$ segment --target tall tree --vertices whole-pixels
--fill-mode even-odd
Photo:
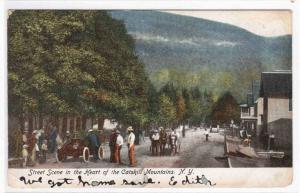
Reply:
[[[239,122],[239,119],[240,113],[238,104],[236,100],[231,94],[230,92],[227,92],[223,94],[214,105],[211,116],[213,121],[216,123],[225,123],[229,124],[231,120],[234,120],[235,122]]]
[[[163,94],[159,97],[159,109],[158,113],[159,117],[159,123],[163,125],[164,126],[168,126],[173,125],[175,120],[176,120],[176,108],[169,97]]]
[[[127,32],[123,22],[113,19],[106,11],[48,11],[16,10],[9,16],[8,27],[8,54],[9,110],[10,114],[20,117],[41,114],[52,116],[84,116],[116,119],[121,122],[131,122],[136,115],[146,111],[147,105],[148,80],[142,64],[135,55],[133,38]]]
[[[176,105],[176,118],[179,124],[181,124],[184,119],[185,114],[186,110],[185,102],[183,97],[181,96],[183,95],[179,95],[177,98]]]

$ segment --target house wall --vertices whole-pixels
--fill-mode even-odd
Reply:
[[[274,132],[276,139],[275,141],[276,145],[279,149],[291,149],[292,147],[292,113],[289,109],[289,99],[287,98],[268,98],[268,121],[267,119],[268,124],[267,129],[268,127],[268,133]]]
[[[289,111],[289,99],[287,98],[268,98],[268,119],[267,121],[268,123],[273,122],[279,119],[283,118],[292,119],[292,113],[293,112]]]

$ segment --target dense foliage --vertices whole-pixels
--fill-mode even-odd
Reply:
[[[134,40],[127,34],[123,23],[111,18],[105,11],[15,11],[9,16],[8,29],[8,62],[9,102],[9,113],[19,117],[26,115],[38,115],[42,114],[55,116],[72,115],[79,115],[98,116],[120,120],[124,122],[133,120],[142,123],[142,113],[146,111],[148,82],[144,68],[134,53]]]
[[[136,128],[145,128],[155,126],[175,127],[181,124],[187,124],[198,125],[203,122],[210,123],[211,115],[215,116],[213,105],[217,98],[209,89],[200,89],[201,85],[193,87],[185,86],[172,82],[168,82],[157,91],[147,77],[143,64],[135,54],[135,43],[132,37],[128,34],[122,21],[114,19],[105,11],[40,11],[15,11],[9,16],[8,27],[8,80],[9,114],[20,119],[21,126],[25,118],[46,116],[55,117],[82,117],[97,118],[102,121],[106,118],[114,120],[123,125],[132,125]]]

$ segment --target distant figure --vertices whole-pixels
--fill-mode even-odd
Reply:
[[[40,149],[42,145],[44,140],[45,140],[44,127],[38,131],[39,135],[38,140],[38,145]]]
[[[272,132],[269,137],[270,145],[269,150],[274,150],[275,148],[275,136],[274,132]]]
[[[57,143],[56,145],[57,132],[56,127],[53,127],[50,134],[49,141],[49,151],[50,153],[54,153],[56,149],[56,147]]]
[[[98,136],[94,133],[92,129],[89,129],[88,132],[88,136],[87,136],[89,143],[90,149],[91,147],[91,152],[93,153],[93,157],[96,162],[99,158],[98,155],[99,141]]]
[[[36,139],[37,130],[34,130],[28,139],[28,151],[30,155],[30,160],[32,164],[35,164],[36,158],[36,152],[37,148],[36,150],[37,144],[37,137]]]
[[[47,159],[47,150],[48,152],[47,140],[45,139],[42,144],[41,146],[41,150],[40,163],[45,163]]]
[[[63,146],[64,142],[60,134],[58,132],[56,139],[56,143],[55,150],[59,149]]]
[[[142,130],[141,134],[142,136],[141,137],[144,143],[145,141],[145,130]]]
[[[66,133],[65,137],[63,141],[64,141],[64,144],[70,142],[71,140],[71,135],[69,130],[67,130]]]
[[[165,149],[167,142],[167,133],[163,127],[160,128],[162,128],[159,135],[160,139],[159,137],[160,149],[160,155],[164,155],[165,153]]]
[[[25,144],[24,143],[22,151],[23,163],[23,167],[26,167],[28,163],[29,155],[28,150],[28,146],[29,145]]]
[[[135,167],[136,165],[135,156],[135,152],[134,150],[135,146],[134,141],[135,143],[135,137],[133,128],[131,126],[127,128],[127,131],[129,135],[128,136],[127,143],[128,149],[128,153],[130,164],[131,167]]]
[[[206,143],[208,141],[209,133],[209,132],[205,127],[205,131],[204,134],[206,138]]]
[[[159,146],[159,141],[160,137],[158,131],[159,130],[154,130],[154,132],[152,136],[151,135],[152,145],[152,155],[158,156]]]
[[[115,152],[115,157],[116,163],[121,164],[122,164],[121,159],[121,154],[120,154],[122,146],[124,142],[123,137],[121,135],[119,130],[117,130],[116,133],[117,136],[116,141],[115,150],[114,154]]]
[[[180,132],[179,131],[175,129],[174,131],[176,135],[177,138],[176,143],[176,150],[175,148],[176,152],[175,151],[176,155],[180,150],[181,146],[181,139]]]
[[[174,132],[174,128],[170,136],[169,135],[170,140],[169,138],[171,149],[171,154],[172,156],[176,154],[177,150],[177,135],[175,131]]]
[[[116,162],[115,158],[114,154],[115,156],[115,148],[117,137],[115,128],[113,131],[112,129],[112,132],[110,136],[109,142],[110,152],[110,162],[114,163],[115,162]]]

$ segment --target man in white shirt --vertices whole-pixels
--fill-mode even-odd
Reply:
[[[152,155],[158,156],[159,152],[158,151],[159,147],[159,143],[160,135],[159,136],[158,130],[154,130],[154,132],[152,136],[151,135],[152,145]]]
[[[124,142],[123,137],[121,135],[119,130],[116,131],[117,136],[115,148],[115,159],[116,163],[121,164],[122,164],[121,160],[121,156],[120,154],[122,146]]]
[[[135,157],[134,153],[134,149],[135,145],[134,144],[135,140],[135,136],[133,131],[134,131],[132,127],[131,126],[127,128],[127,131],[129,135],[128,136],[127,143],[128,149],[128,153],[130,164],[131,167],[135,167],[136,165]]]

